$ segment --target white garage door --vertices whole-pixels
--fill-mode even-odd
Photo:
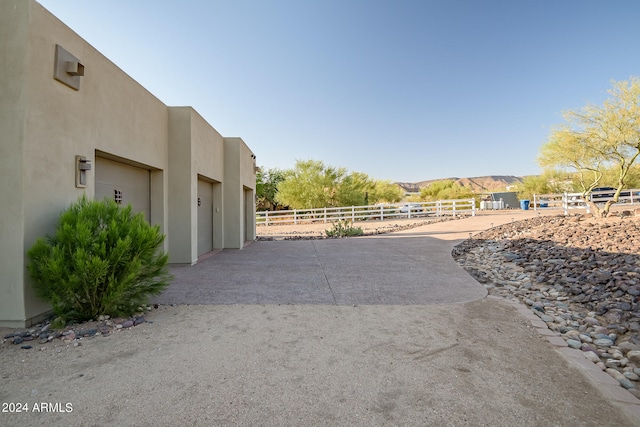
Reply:
[[[150,219],[150,171],[145,169],[98,157],[95,158],[95,199],[100,200],[106,197],[113,200],[124,206],[131,203],[134,213],[143,212],[148,222]]]
[[[210,252],[213,248],[213,187],[212,183],[199,179],[198,182],[198,206],[197,210],[198,226],[197,232],[198,238],[198,256],[208,252]]]

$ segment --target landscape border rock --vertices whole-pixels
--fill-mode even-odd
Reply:
[[[2,339],[2,345],[17,345],[26,342],[37,342],[41,345],[40,350],[44,349],[47,344],[58,342],[66,345],[81,346],[81,339],[90,339],[101,336],[105,337],[149,321],[146,320],[144,311],[152,311],[152,306],[147,306],[140,312],[128,318],[111,318],[107,315],[101,316],[97,319],[77,324],[68,325],[61,329],[56,330],[52,328],[53,318],[47,320],[28,329],[16,329],[4,335]],[[33,345],[24,345],[20,348],[27,350],[32,349]],[[154,308],[158,308],[157,303]]]

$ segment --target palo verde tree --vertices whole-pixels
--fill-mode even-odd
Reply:
[[[613,82],[612,89],[608,90],[610,97],[601,106],[589,105],[578,111],[569,110],[563,113],[566,123],[553,130],[546,143],[542,146],[538,159],[541,166],[547,170],[560,170],[573,169],[577,172],[584,199],[599,216],[606,217],[612,204],[617,202],[621,192],[625,186],[634,163],[640,154],[640,78],[632,77],[629,81]],[[617,176],[615,196],[601,208],[590,200],[591,191],[600,185],[607,170],[614,170]]]
[[[344,177],[338,184],[336,197],[336,201],[339,206],[357,206],[368,205],[370,202],[370,195],[375,187],[375,183],[367,174],[359,172],[353,172]]]
[[[369,204],[386,203],[396,203],[401,201],[405,196],[404,191],[400,186],[387,180],[376,180],[374,183],[374,187],[369,197]]]
[[[364,173],[358,172],[348,173],[345,168],[337,168],[325,165],[322,161],[311,160],[297,161],[294,169],[284,171],[282,181],[278,182],[275,194],[275,201],[280,204],[288,206],[293,209],[310,209],[327,207],[372,205],[383,202],[390,203],[396,203],[404,198],[404,193],[399,186],[388,181],[374,180]]]
[[[277,186],[277,192],[275,199],[278,203],[288,206],[293,209],[309,209],[333,206],[337,206],[337,197],[339,185],[346,174],[346,169],[327,166],[321,161],[311,160],[298,160],[292,170],[288,170],[284,172],[284,179]]]
[[[338,184],[337,201],[340,206],[355,206],[372,205],[380,203],[396,203],[403,199],[404,195],[404,191],[396,184],[382,180],[374,180],[364,173],[358,172],[353,172],[348,175]]]
[[[441,181],[437,181],[421,189],[420,194],[420,199],[428,201],[443,200],[466,199],[474,197],[473,191],[457,183],[453,180],[445,180]]]

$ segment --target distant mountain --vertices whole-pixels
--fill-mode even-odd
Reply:
[[[458,184],[467,188],[470,188],[474,193],[491,192],[504,191],[509,187],[522,183],[523,177],[509,176],[484,176],[480,177],[462,178],[455,177],[431,180],[422,181],[415,183],[396,182],[405,191],[409,193],[418,193],[420,189],[438,181],[454,180]]]

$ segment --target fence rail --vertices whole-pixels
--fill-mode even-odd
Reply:
[[[475,199],[462,199],[460,200],[448,200],[405,204],[401,205],[374,205],[366,206],[334,207],[300,210],[262,211],[256,212],[256,224],[265,226],[319,222],[325,223],[340,220],[362,221],[373,220],[383,220],[398,217],[415,218],[419,217],[467,214],[475,216]]]
[[[569,193],[565,192],[560,194],[534,194],[533,207],[534,210],[543,209],[562,209],[566,216],[570,210],[583,209],[590,214],[590,208],[583,197],[581,193]],[[618,200],[617,205],[624,204],[628,204],[633,205],[640,204],[640,189],[631,189],[629,190],[623,190]],[[603,204],[612,199],[614,190],[605,190],[592,192],[590,196],[592,201],[599,204]]]

